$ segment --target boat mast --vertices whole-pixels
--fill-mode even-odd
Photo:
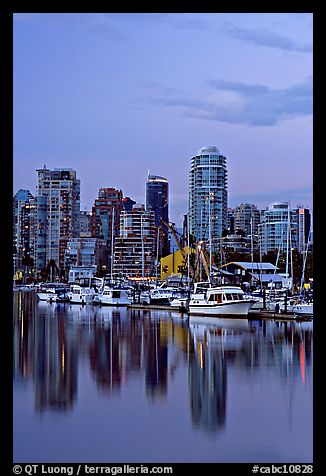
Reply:
[[[209,183],[208,196],[208,215],[209,235],[209,270],[210,274],[208,278],[209,278],[209,282],[212,274],[212,243],[211,222],[211,177],[210,170],[211,172],[210,161],[210,154],[209,156],[209,163],[208,167],[209,167],[208,179]]]
[[[143,216],[142,214],[140,218],[141,232],[141,239],[142,257],[142,281],[144,285],[144,248],[143,231]]]
[[[203,239],[203,210],[201,206],[201,242]],[[202,258],[201,253],[199,253],[200,267],[200,281],[202,281]]]
[[[293,286],[294,282],[293,277],[293,261],[292,244],[292,239],[291,226],[290,228],[289,240],[290,246],[290,260],[291,278],[291,284],[290,288],[292,293],[293,293]]]
[[[113,259],[114,241],[114,225],[115,209],[116,208],[112,207],[112,217],[111,234],[111,274],[111,280],[113,280]]]
[[[289,267],[289,244],[290,226],[290,216],[289,209],[290,211],[289,203],[288,201],[288,208],[287,227],[287,236],[286,255],[286,277],[287,283],[288,285],[288,281],[289,273],[288,271]],[[287,285],[286,287],[288,287]]]
[[[254,259],[253,256],[254,251],[253,248],[254,244],[253,243],[253,228],[252,211],[252,204],[251,206],[251,218],[250,222],[251,238],[251,287],[253,284],[253,271],[254,273],[253,266]]]
[[[303,264],[301,281],[300,286],[300,293],[302,292],[303,288],[304,281],[305,275],[305,270],[307,257],[309,244],[311,231],[311,226],[308,234],[308,238],[305,251],[304,253],[304,257]]]
[[[155,283],[157,287],[158,277],[158,263],[159,247],[159,232],[160,228],[158,225],[157,232],[157,239],[156,256],[156,279]]]
[[[187,245],[188,249],[187,264],[188,265],[187,274],[188,281],[187,285],[189,286],[190,276],[190,239],[189,222],[189,213],[188,211],[187,222]]]

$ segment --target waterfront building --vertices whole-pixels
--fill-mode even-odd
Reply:
[[[81,279],[90,278],[94,277],[96,273],[97,269],[96,265],[82,266],[84,265],[72,265],[69,270],[68,278],[68,282],[70,283],[74,283]]]
[[[191,166],[189,178],[189,221],[190,233],[194,235],[197,242],[203,239],[209,246],[210,236],[212,237],[212,251],[218,251],[218,241],[222,234],[223,230],[227,228],[227,170],[226,157],[220,154],[219,150],[214,146],[208,146],[199,150],[197,154],[191,158]]]
[[[311,214],[309,209],[304,207],[299,206],[295,210],[297,216],[298,228],[298,251],[303,253],[306,249],[308,244],[311,240]]]
[[[168,228],[162,221],[168,224],[169,222],[169,185],[166,178],[154,175],[148,174],[146,186],[146,211],[150,210],[154,211],[155,217],[155,224],[158,229],[159,227],[159,257],[164,256],[168,254],[170,249],[169,247]]]
[[[119,229],[120,215],[122,208],[122,191],[114,188],[100,188],[96,199],[92,208],[92,216],[91,221],[92,233],[92,237],[105,240],[107,248],[109,261],[108,261],[107,265],[110,270],[111,267],[111,261],[113,254],[113,250],[112,246],[114,242],[114,238],[119,235]]]
[[[13,247],[14,273],[17,279],[22,274],[26,274],[27,268],[29,273],[33,273],[35,262],[35,249],[36,227],[36,199],[29,190],[24,190],[20,189],[15,195],[13,199]]]
[[[285,283],[284,279],[281,275],[277,273],[278,268],[274,265],[270,263],[252,262],[243,262],[238,261],[236,262],[230,262],[223,265],[220,268],[222,275],[230,284],[241,285],[245,283],[250,283],[259,287],[266,288],[270,287],[281,288]]]
[[[258,226],[260,222],[260,212],[254,204],[246,203],[242,203],[236,207],[234,213],[234,221],[235,231],[239,230],[243,230],[246,236],[253,234],[254,236],[258,236]]]
[[[81,266],[86,267],[95,266],[99,271],[107,272],[107,249],[105,241],[95,238],[90,238],[87,237],[83,238],[76,238],[68,241],[66,250],[65,251],[65,258],[64,262],[67,272],[74,266]]]
[[[117,277],[120,276],[127,276],[133,278],[142,278],[155,276],[156,246],[156,240],[155,215],[153,210],[146,211],[143,204],[135,204],[130,212],[122,210],[120,217],[120,236],[115,238],[114,247],[114,252],[113,275]]]
[[[186,245],[183,249],[183,253],[178,249],[170,254],[166,256],[161,258],[160,277],[161,280],[164,280],[170,276],[174,274],[178,274],[183,275],[187,274],[187,259],[185,260],[184,256],[188,254],[188,248]],[[195,253],[194,249],[190,248],[190,253]]]
[[[80,212],[80,237],[85,238],[90,237],[88,238],[92,237],[92,225],[91,221],[92,215],[91,211],[83,210],[81,211]]]
[[[47,265],[50,260],[54,260],[58,267],[62,270],[64,266],[64,254],[68,240],[80,236],[80,181],[77,177],[75,170],[68,168],[56,168],[52,171],[44,166],[43,169],[38,169],[37,200],[37,242],[36,259],[37,271],[39,272]]]
[[[244,253],[251,253],[251,242],[250,237],[245,236],[240,233],[233,233],[222,237],[220,240],[220,248],[224,251],[228,250],[233,252]],[[256,248],[254,245],[254,251]]]
[[[298,230],[297,211],[290,210],[290,206],[288,202],[275,202],[268,207],[264,212],[262,216],[262,221],[258,226],[259,240],[262,254],[266,253],[270,251],[279,250],[288,254],[291,248],[298,248]]]

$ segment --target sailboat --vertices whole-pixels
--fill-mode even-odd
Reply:
[[[293,311],[296,316],[300,316],[302,315],[312,317],[313,315],[313,301],[309,302],[302,300],[303,301],[299,303],[294,306],[293,307]],[[311,231],[311,229],[310,229],[306,246],[306,250],[305,250],[303,267],[301,280],[300,287],[300,295],[302,295],[304,291],[304,280],[305,270],[307,258],[309,242]]]

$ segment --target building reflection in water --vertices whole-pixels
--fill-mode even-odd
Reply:
[[[77,395],[78,355],[77,343],[74,334],[65,329],[64,310],[59,306],[50,308],[42,303],[40,307],[32,294],[22,295],[22,293],[14,293],[14,304],[18,310],[14,315],[14,377],[15,381],[32,379],[34,384],[35,398],[35,411],[42,412],[48,410],[67,410],[72,407]]]
[[[119,329],[120,313],[115,311],[112,315],[112,317],[106,328],[95,325],[92,340],[89,349],[89,359],[91,371],[95,377],[98,387],[98,388],[108,394],[118,392],[121,386],[122,372],[120,357],[121,349],[121,342],[119,336]]]
[[[148,401],[165,404],[169,385],[172,385],[178,367],[188,375],[188,386],[191,415],[194,426],[210,433],[224,430],[227,420],[227,383],[231,369],[237,371],[240,376],[256,375],[260,378],[270,372],[276,374],[286,396],[286,404],[291,412],[291,400],[298,382],[305,386],[311,382],[312,362],[312,323],[279,323],[271,321],[242,321],[240,328],[225,320],[216,325],[198,324],[171,318],[167,313],[156,311],[145,312],[134,310],[37,302],[34,294],[17,292],[14,296],[14,382],[23,384],[31,380],[34,386],[36,411],[67,411],[72,409],[77,399],[78,370],[81,362],[88,364],[98,390],[107,397],[118,394],[132,377],[143,382]]]
[[[168,355],[168,336],[164,334],[164,323],[161,324],[159,320],[153,320],[149,319],[144,322],[143,330],[144,342],[143,346],[144,352],[145,382],[147,396],[152,400],[166,397],[167,393]]]
[[[226,358],[222,349],[222,341],[208,328],[201,329],[197,327],[192,327],[193,339],[193,349],[189,356],[189,385],[191,412],[192,418],[194,425],[211,432],[223,428],[225,424],[226,402],[227,376],[227,371]]]

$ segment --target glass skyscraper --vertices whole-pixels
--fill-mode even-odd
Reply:
[[[259,235],[261,250],[262,254],[272,251],[280,249],[280,251],[286,252],[290,250],[290,248],[297,248],[298,244],[298,225],[297,214],[295,210],[290,210],[290,206],[288,202],[276,202],[272,204],[264,211],[261,224],[259,226]]]
[[[197,154],[191,158],[191,167],[189,177],[189,231],[195,237],[196,241],[203,240],[208,244],[212,240],[212,251],[217,251],[219,240],[222,236],[222,232],[227,226],[227,174],[226,157],[220,154],[218,149],[214,146],[208,146],[199,150]]]
[[[159,237],[160,235],[159,252],[160,256],[164,256],[170,253],[169,252],[168,227],[162,223],[162,219],[165,223],[169,223],[169,206],[168,195],[169,191],[167,178],[148,174],[148,177],[146,185],[146,211],[150,210],[154,211],[155,217],[155,224],[160,230]]]

